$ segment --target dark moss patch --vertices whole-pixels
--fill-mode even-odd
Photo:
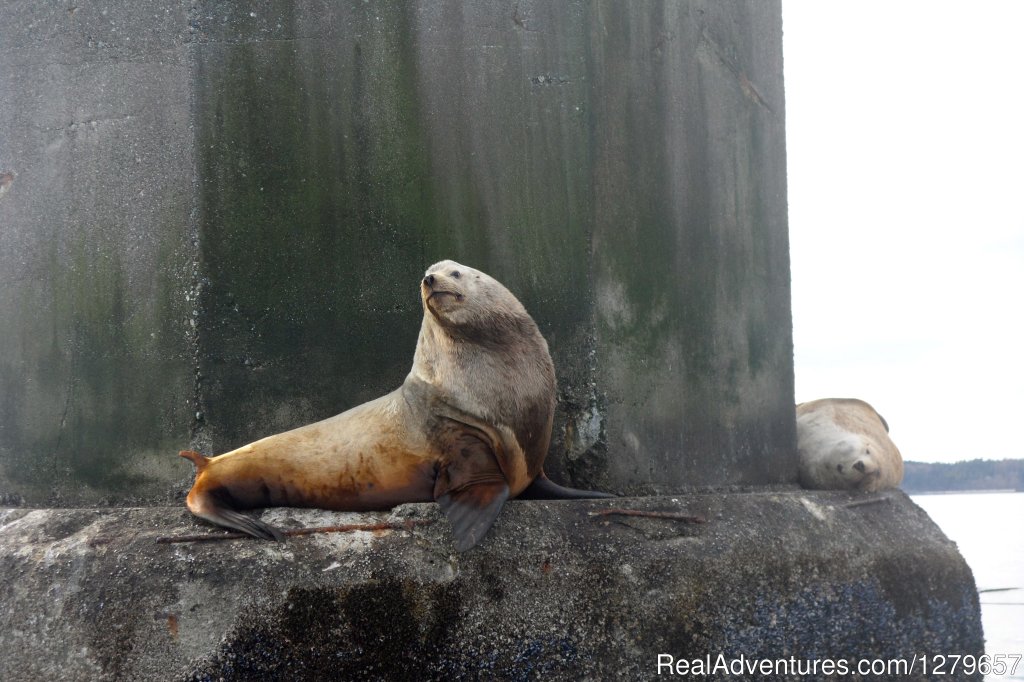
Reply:
[[[204,381],[202,411],[217,450],[227,449],[266,434],[325,417],[391,389],[400,384],[410,364],[420,315],[417,284],[424,268],[421,232],[434,224],[414,76],[408,18],[398,7],[357,7],[348,18],[354,26],[336,41],[313,43],[299,58],[291,43],[263,42],[205,48],[198,112],[204,182],[201,193],[201,264],[209,285],[202,294],[199,362]],[[377,20],[386,20],[384,34]]]
[[[277,679],[310,680],[333,679],[362,680],[427,679],[437,667],[440,655],[450,643],[446,641],[446,632],[456,626],[461,616],[461,599],[456,585],[417,585],[392,578],[343,589],[296,588],[289,590],[284,602],[267,615],[250,611],[242,626],[228,638],[212,661],[188,675],[189,680],[262,680]]]

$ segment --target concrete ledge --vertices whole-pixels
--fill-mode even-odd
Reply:
[[[283,526],[308,526],[412,518],[437,521],[411,530],[312,535],[277,544],[249,540],[157,545],[157,536],[206,531],[182,509],[163,507],[127,509],[0,509],[0,679],[316,679],[497,678],[510,679],[641,679],[657,677],[659,653],[687,659],[711,658],[884,659],[940,654],[983,654],[983,643],[976,589],[971,572],[953,545],[918,507],[899,491],[872,501],[842,493],[781,492],[707,494],[579,502],[511,502],[482,546],[460,556],[454,553],[447,523],[433,504],[404,505],[389,513],[358,514],[272,509],[264,517]],[[621,516],[593,517],[588,512],[612,507],[683,512],[707,517],[707,524]]]

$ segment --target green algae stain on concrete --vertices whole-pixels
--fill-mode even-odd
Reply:
[[[645,10],[601,3],[596,14],[589,57],[595,127],[604,134],[594,136],[596,220],[594,228],[599,384],[608,386],[608,432],[617,456],[610,458],[610,479],[631,480],[630,492],[669,491],[680,486],[792,480],[792,467],[773,465],[792,444],[793,433],[777,423],[791,408],[791,349],[787,278],[767,274],[788,271],[787,252],[776,235],[785,233],[785,217],[776,200],[784,194],[783,121],[745,98],[738,76],[751,65],[720,46],[746,45],[749,26],[772,24],[769,15],[733,17],[719,6],[647,6]],[[758,83],[774,98],[780,82]]]
[[[67,450],[57,453],[68,468],[68,476],[105,496],[141,499],[163,490],[172,469],[173,455],[186,441],[190,376],[184,328],[186,324],[181,288],[174,277],[157,276],[152,298],[138,296],[150,287],[129,280],[133,275],[114,245],[102,244],[98,250],[81,243],[73,246],[65,280],[56,290],[71,293],[70,360],[72,382],[64,417],[66,432],[59,445]],[[150,453],[164,453],[164,460],[146,457]]]
[[[261,33],[201,45],[197,140],[200,151],[203,292],[199,358],[206,432],[218,451],[337,412],[396,387],[408,371],[420,313],[415,285],[427,264],[450,257],[495,275],[524,302],[548,339],[561,384],[550,471],[586,473],[580,485],[612,484],[602,475],[634,481],[636,493],[667,485],[737,483],[717,462],[727,449],[739,469],[762,456],[777,432],[789,449],[793,434],[769,425],[759,405],[791,403],[789,371],[786,284],[764,273],[788,269],[773,235],[786,225],[752,205],[778,194],[770,181],[782,122],[745,100],[733,74],[707,43],[743,39],[732,20],[669,7],[636,9],[610,4],[539,7],[519,22],[475,5],[443,3],[425,7],[346,7],[315,28],[284,23],[280,40],[264,40]],[[540,39],[528,29],[537,25],[558,31],[559,41]],[[775,382],[781,393],[756,399]],[[317,35],[293,41],[293,32]]]
[[[200,360],[204,397],[204,425],[218,451],[275,431],[332,414],[397,386],[410,367],[420,316],[417,282],[430,262],[451,257],[495,275],[521,298],[548,337],[561,370],[573,375],[589,317],[587,247],[589,218],[586,131],[574,109],[584,86],[540,93],[527,74],[542,71],[513,56],[485,91],[491,101],[476,109],[466,100],[481,64],[450,53],[450,47],[468,36],[420,33],[418,12],[397,6],[346,9],[325,29],[328,40],[210,43],[201,47],[198,110],[201,160],[202,270],[207,283],[201,308]],[[445,29],[472,35],[472,28],[455,23]],[[503,33],[499,38],[514,56],[514,40]],[[549,152],[552,145],[566,152],[565,157]]]
[[[400,384],[411,363],[420,314],[418,283],[425,266],[422,234],[438,230],[431,210],[429,178],[417,109],[409,32],[404,13],[390,6],[351,10],[344,23],[348,30],[327,41],[258,41],[235,45],[204,45],[198,115],[203,185],[201,189],[201,262],[207,283],[201,305],[200,366],[204,384],[204,418],[217,451],[338,412]]]
[[[169,457],[187,441],[187,388],[190,382],[184,333],[174,320],[184,320],[177,279],[157,275],[151,287],[132,280],[139,275],[128,265],[116,227],[101,235],[81,234],[62,246],[50,246],[46,281],[32,297],[36,302],[17,325],[28,333],[35,327],[45,341],[22,353],[31,354],[31,379],[20,403],[5,407],[4,420],[13,427],[8,432],[15,444],[4,463],[4,473],[26,502],[55,504],[93,502],[104,500],[134,501],[165,497],[167,481],[174,476]],[[172,230],[162,233],[161,244],[174,239]],[[57,395],[57,409],[46,409]],[[37,413],[45,418],[31,418],[27,413]]]
[[[522,300],[548,340],[559,378],[559,402],[548,470],[566,483],[647,493],[687,486],[790,481],[793,440],[779,5],[560,3],[507,6],[491,3],[313,3],[270,0],[252,8],[201,0],[190,13],[177,81],[157,107],[141,108],[131,119],[67,134],[69,152],[55,161],[73,164],[49,195],[69,203],[58,218],[40,213],[19,232],[33,247],[0,263],[47,284],[2,294],[0,313],[16,309],[17,332],[0,328],[0,349],[20,352],[12,362],[0,357],[1,496],[21,471],[46,488],[141,491],[168,481],[183,486],[190,472],[172,453],[188,444],[210,454],[338,412],[396,387],[409,370],[421,313],[417,285],[426,266],[450,257],[493,274]],[[108,168],[135,169],[139,162],[153,175],[121,181]],[[173,158],[167,164],[136,161],[135,149]],[[148,205],[137,190],[163,198]],[[23,173],[14,191],[31,186]]]

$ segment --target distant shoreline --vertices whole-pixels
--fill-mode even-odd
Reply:
[[[901,488],[909,494],[980,493],[987,492],[1017,492],[1024,491],[1024,460],[1018,459],[990,460],[975,459],[953,463],[932,463],[909,461],[904,462],[904,477]]]
[[[1006,489],[986,489],[942,490],[924,490],[904,491],[911,495],[942,495],[965,494],[995,494],[1020,493],[1024,491],[1008,488]]]

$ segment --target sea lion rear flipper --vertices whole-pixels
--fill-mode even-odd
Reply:
[[[186,505],[193,514],[216,525],[233,529],[262,539],[274,541],[284,541],[284,536],[280,530],[258,519],[238,511],[218,500],[218,495],[193,489],[186,501]]]
[[[560,486],[548,479],[542,471],[516,499],[538,499],[542,500],[561,499],[594,499],[615,498],[615,495],[603,492],[582,490]]]
[[[283,542],[285,537],[280,530],[251,516],[247,515],[226,507],[216,506],[211,512],[209,511],[202,517],[216,524],[234,529],[265,540]]]
[[[196,481],[186,500],[186,506],[195,515],[217,525],[234,529],[265,540],[284,541],[284,535],[276,528],[250,516],[241,513],[232,508],[225,498],[230,498],[223,489],[204,481],[211,459],[195,451],[187,450],[179,452],[180,456],[193,462],[196,468]]]
[[[461,552],[470,549],[482,539],[497,517],[509,494],[508,484],[490,447],[475,428],[452,424],[441,435],[447,461],[439,468],[434,488],[434,497],[450,521],[456,540],[456,549]]]

